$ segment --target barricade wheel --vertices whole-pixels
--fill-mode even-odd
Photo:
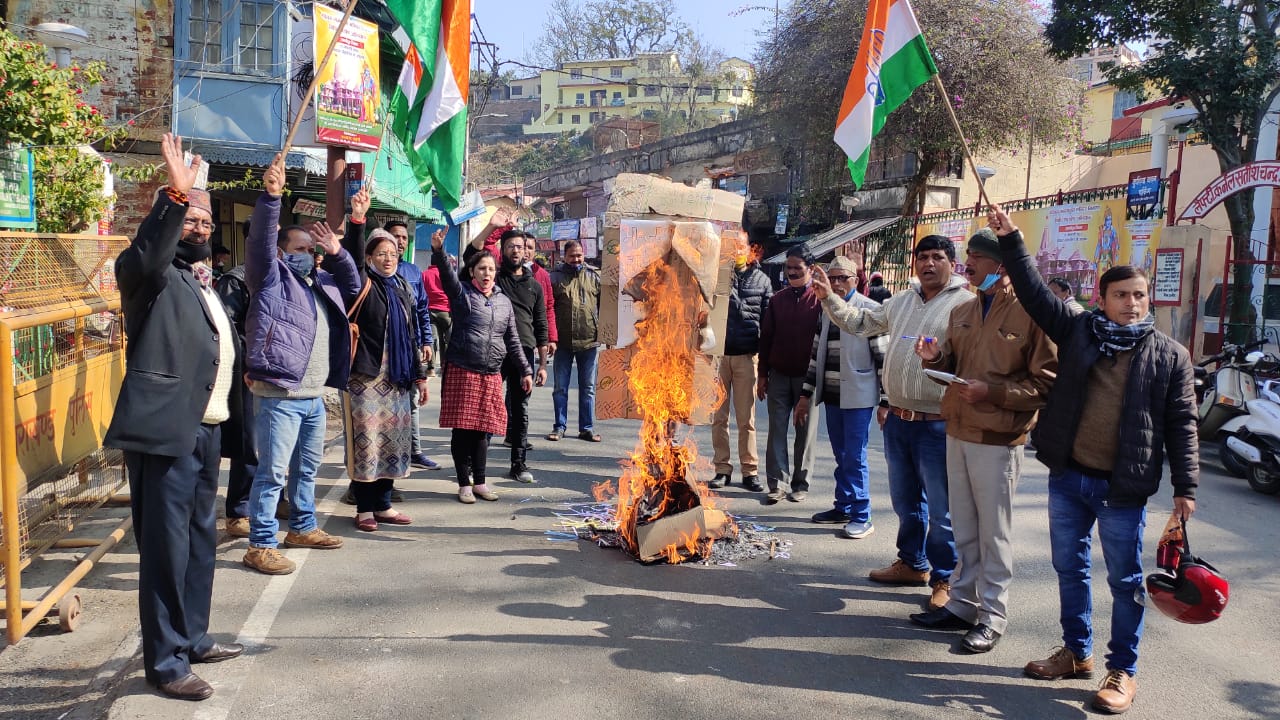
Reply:
[[[77,594],[68,594],[60,600],[57,607],[59,619],[59,625],[62,630],[66,632],[72,632],[78,628],[82,610],[80,596]]]

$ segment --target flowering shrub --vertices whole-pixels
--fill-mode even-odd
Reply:
[[[0,28],[0,145],[30,147],[34,154],[34,181],[38,225],[41,232],[79,232],[102,215],[111,199],[103,195],[103,170],[100,157],[81,151],[82,146],[91,145],[108,148],[124,136],[124,128],[111,126],[96,107],[83,100],[84,91],[102,82],[105,64],[97,62],[61,67],[48,61],[46,46],[19,38]]]

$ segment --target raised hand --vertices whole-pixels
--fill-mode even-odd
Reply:
[[[490,222],[491,225],[498,228],[510,226],[514,224],[515,214],[512,209],[504,207],[499,207],[495,212]]]
[[[431,237],[431,243],[433,250],[438,250],[443,248],[444,242],[446,235],[445,230],[439,229],[434,231]]]
[[[988,226],[999,236],[1007,236],[1018,230],[1017,226],[1014,224],[1008,214],[998,205],[992,205],[988,210],[987,216],[988,222]]]
[[[180,193],[186,194],[193,188],[202,159],[200,155],[194,155],[190,167],[185,164],[181,142],[182,138],[171,133],[165,133],[161,142],[161,152],[168,177],[168,187]]]
[[[357,222],[363,222],[371,205],[371,197],[367,187],[362,187],[351,199],[351,220]]]
[[[277,153],[274,157],[271,163],[263,173],[263,182],[264,188],[268,195],[275,197],[279,197],[282,193],[285,183],[286,175],[283,154]]]
[[[340,238],[325,221],[319,221],[314,223],[308,228],[308,232],[314,240],[317,246],[321,247],[326,254],[333,255],[339,254],[341,250]]]
[[[811,286],[816,297],[820,300],[826,299],[831,292],[831,288],[828,277],[823,269],[815,264],[812,269],[811,280]]]

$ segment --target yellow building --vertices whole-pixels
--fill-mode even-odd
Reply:
[[[580,132],[614,117],[654,119],[671,116],[687,118],[692,114],[708,125],[737,119],[741,109],[752,102],[753,65],[736,57],[720,62],[714,72],[695,78],[683,72],[675,53],[653,53],[628,57],[563,63],[559,69],[542,71],[537,95],[540,99],[540,111],[532,123],[523,126],[524,135],[535,135]],[[522,96],[531,96],[531,89],[521,88]]]

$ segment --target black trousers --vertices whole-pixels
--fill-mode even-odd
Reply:
[[[508,360],[505,364],[506,397],[505,397],[508,416],[506,438],[511,444],[511,464],[513,469],[526,467],[526,451],[524,446],[527,442],[529,422],[529,413],[528,409],[531,393],[526,393],[521,386],[523,375],[522,369],[518,363],[513,363]],[[535,368],[534,361],[534,350],[530,348],[523,348],[526,358],[531,369]]]
[[[190,658],[208,651],[215,641],[207,635],[215,564],[216,523],[214,505],[216,497],[220,459],[220,427],[202,424],[197,430],[196,448],[191,455],[177,458],[127,451],[123,453],[130,485],[134,532],[139,554],[139,608],[146,679],[154,683],[172,682],[190,673]]]
[[[451,315],[448,310],[430,310],[429,313],[433,328],[433,336],[436,346],[432,361],[427,366],[433,370],[438,364],[442,373],[445,367],[444,359],[447,355],[448,347],[452,324]]]
[[[454,428],[451,435],[451,454],[455,465],[459,487],[477,484],[486,483],[486,471],[489,434],[479,431]]]
[[[229,459],[229,475],[225,509],[226,518],[249,518],[249,497],[258,462],[254,425],[255,416],[254,411],[255,405],[254,398],[247,384],[242,384],[241,395],[243,414],[240,425],[241,431],[241,453],[232,455]]]
[[[391,493],[394,481],[390,478],[379,478],[371,482],[351,482],[351,488],[357,504],[357,513],[374,512],[383,512],[391,508]]]

